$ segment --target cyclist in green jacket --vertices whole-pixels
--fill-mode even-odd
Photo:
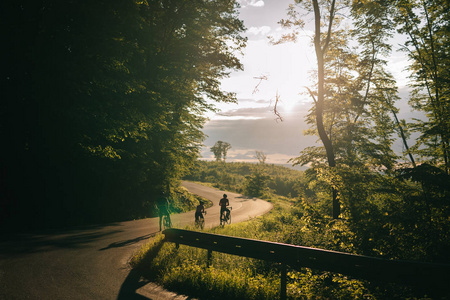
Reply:
[[[166,217],[170,219],[169,206],[169,202],[164,192],[162,192],[157,199],[156,206],[156,207],[158,211],[159,219],[159,229],[161,232],[162,228],[162,222],[163,216],[168,216]]]

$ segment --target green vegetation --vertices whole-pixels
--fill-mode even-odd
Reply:
[[[412,0],[378,1],[353,1],[343,0],[329,1],[307,0],[295,2],[288,7],[287,19],[279,21],[283,27],[291,30],[273,43],[295,42],[298,35],[302,35],[304,26],[314,20],[314,37],[312,41],[316,56],[317,66],[313,82],[306,90],[312,101],[312,106],[306,119],[311,128],[304,133],[320,137],[322,144],[304,149],[295,160],[295,164],[308,165],[321,174],[326,174],[331,196],[333,218],[337,219],[345,208],[347,195],[341,184],[344,177],[351,173],[359,177],[375,174],[374,169],[389,174],[399,168],[399,158],[392,147],[397,137],[402,141],[405,151],[404,156],[414,168],[424,162],[438,168],[449,176],[450,172],[449,146],[450,142],[449,126],[450,106],[448,87],[450,75],[448,71],[449,23],[449,2],[441,0],[417,1]],[[409,102],[412,108],[422,113],[422,118],[412,120],[410,124],[398,119],[396,103],[399,99],[397,83],[387,67],[393,46],[390,41],[394,34],[401,34],[405,41],[401,47],[409,56],[410,84],[411,90]],[[408,146],[410,132],[415,132],[419,137],[413,146]]]
[[[231,144],[227,143],[229,142],[217,141],[214,145],[214,146],[209,149],[212,151],[216,159],[216,161],[221,161],[225,162],[228,150],[231,149]]]
[[[132,266],[138,269],[149,279],[157,282],[168,289],[196,297],[208,299],[275,299],[279,297],[280,281],[280,268],[277,264],[219,253],[213,253],[209,268],[207,265],[207,251],[185,246],[176,249],[174,244],[161,244],[162,235],[143,247],[133,258]],[[312,245],[316,243],[316,232],[305,227],[299,210],[292,207],[288,199],[276,198],[271,198],[275,205],[275,210],[266,216],[247,222],[209,230],[214,233],[282,242],[295,236],[303,236],[303,244]],[[288,298],[302,297],[317,298],[341,298],[352,299],[370,295],[368,290],[362,282],[325,272],[316,272],[306,269],[302,271],[288,270]],[[320,236],[322,246],[333,243],[331,236]]]
[[[187,189],[183,187],[174,188],[172,194],[170,194],[168,198],[169,202],[169,211],[172,213],[177,213],[189,211],[195,209],[199,202],[199,201],[203,201],[205,203],[205,207],[209,207],[212,205],[211,201],[205,199],[199,196],[189,193]],[[151,213],[149,216],[154,217],[158,216],[157,211],[152,208],[146,210]]]
[[[184,177],[187,180],[211,183],[213,187],[220,189],[232,191],[244,194],[248,196],[260,196],[273,193],[282,196],[295,198],[306,189],[306,184],[303,179],[302,172],[287,168],[282,166],[271,164],[253,164],[237,162],[229,162],[231,163],[199,161],[199,160],[189,174]]]
[[[227,102],[236,102],[235,94],[221,90],[220,80],[234,70],[243,69],[237,54],[245,44],[243,23],[237,17],[237,5],[235,1],[183,0],[139,1],[135,0],[84,0],[76,1],[54,0],[44,1],[6,0],[1,3],[0,14],[3,44],[8,46],[2,49],[0,120],[2,143],[0,150],[0,227],[4,230],[35,229],[39,227],[55,227],[125,220],[146,216],[160,190],[168,191],[176,199],[175,187],[197,159],[204,136],[201,129],[205,121],[204,113],[213,108],[208,100]]]
[[[412,178],[419,175],[408,172],[395,176],[367,173],[362,176],[348,172],[342,180],[352,183],[349,188],[340,187],[346,196],[343,207],[342,218],[336,219],[332,218],[329,190],[326,175],[311,169],[303,172],[273,165],[236,163],[224,163],[199,161],[198,166],[188,178],[209,183],[221,189],[242,192],[249,183],[248,179],[252,172],[261,173],[268,177],[264,185],[262,197],[274,204],[274,209],[266,215],[247,222],[209,230],[214,233],[306,246],[391,259],[402,259],[446,263],[450,263],[448,252],[450,245],[449,204],[445,185],[440,185],[438,179],[445,175],[436,172],[436,177],[417,183]],[[229,299],[272,299],[278,297],[280,281],[280,266],[272,263],[213,252],[211,267],[206,267],[207,251],[183,246],[176,250],[174,245],[168,244],[160,245],[160,237],[152,244],[147,245],[133,258],[132,265],[148,277],[169,289],[193,296],[211,299],[225,297]],[[304,268],[300,271],[288,270],[288,298],[321,299],[374,299],[437,298],[443,295],[426,295],[412,288],[387,284],[378,284],[354,279],[341,275]],[[276,183],[275,177],[281,180],[296,178],[291,188],[279,190],[285,193],[292,188],[297,197],[278,196],[269,185]],[[421,193],[424,185],[429,192],[426,198]]]

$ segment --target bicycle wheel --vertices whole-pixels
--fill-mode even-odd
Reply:
[[[195,220],[195,226],[196,228],[203,229],[204,225],[204,219],[202,218],[197,219],[199,220]]]
[[[226,216],[226,223],[229,224],[231,223],[231,213],[228,213]]]
[[[226,222],[226,218],[225,211],[221,213],[220,218],[220,225],[224,225]]]

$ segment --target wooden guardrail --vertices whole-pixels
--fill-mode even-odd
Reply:
[[[280,299],[286,299],[286,265],[294,269],[299,269],[303,267],[338,273],[360,279],[383,282],[396,283],[414,286],[426,291],[442,293],[449,290],[450,276],[450,264],[440,264],[399,260],[391,260],[307,247],[271,242],[213,234],[179,229],[168,229],[163,231],[165,241],[175,243],[177,247],[181,244],[208,250],[208,260],[210,259],[213,251],[276,262],[282,264]]]

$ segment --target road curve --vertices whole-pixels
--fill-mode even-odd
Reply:
[[[205,210],[208,212],[205,216],[205,227],[208,228],[218,226],[220,222],[220,209],[218,205],[220,198],[226,193],[232,208],[231,214],[232,216],[232,223],[242,222],[255,217],[266,213],[272,209],[272,204],[269,203],[260,199],[246,197],[237,193],[227,192],[207,187],[190,182],[185,181],[181,184],[193,193],[199,195],[212,201],[213,202],[213,206]]]
[[[1,238],[0,245],[0,299],[149,299],[186,299],[187,297],[168,292],[152,283],[144,281],[136,271],[130,269],[127,263],[130,257],[139,246],[157,233],[159,229],[157,217],[140,220],[114,223],[75,229],[34,234],[24,234]],[[250,199],[238,194],[227,192],[232,208],[232,223],[239,222],[268,212],[272,207],[270,203],[257,199]],[[219,214],[218,202],[224,192],[189,182],[182,183],[191,192],[213,201],[213,206],[207,209],[206,227],[218,226]],[[182,228],[193,224],[194,212],[188,212],[172,216],[174,227]]]

